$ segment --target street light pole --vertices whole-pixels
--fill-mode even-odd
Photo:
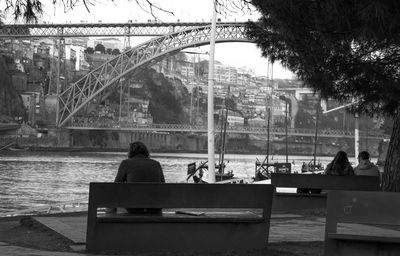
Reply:
[[[359,157],[358,156],[359,150],[359,120],[359,116],[357,112],[355,115],[355,129],[354,133],[355,153],[355,158]],[[354,101],[354,102],[349,103],[342,106],[337,107],[329,110],[324,111],[323,114],[325,114],[331,112],[347,107],[358,103],[358,101]]]
[[[286,151],[286,163],[288,163],[288,106],[287,99],[285,99],[285,134],[286,138],[285,140],[286,148],[285,153]]]
[[[213,95],[214,93],[214,69],[215,47],[216,23],[216,0],[213,0],[213,10],[211,30],[210,41],[210,53],[209,63],[208,86],[208,144],[208,172],[209,178],[208,176],[209,183],[215,183],[215,160],[214,137],[214,107],[213,103],[214,99]]]
[[[354,140],[355,146],[355,158],[357,159],[359,152],[359,117],[358,113],[355,113],[355,134],[354,132],[355,138],[355,142]]]

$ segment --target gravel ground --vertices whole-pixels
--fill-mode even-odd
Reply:
[[[10,218],[0,218],[0,242],[3,242],[12,245],[48,251],[72,252],[72,248],[68,247],[74,243],[51,230],[45,227],[39,225],[32,221],[30,217],[14,217]],[[242,252],[209,253],[207,254],[196,254],[196,256],[217,256],[221,255],[228,256],[242,255],[251,256],[306,256],[314,256],[323,255],[323,242],[285,242],[281,243],[270,243],[267,249],[261,250]],[[169,255],[186,256],[193,255],[195,254],[181,253],[177,254],[173,253],[149,253],[147,254],[138,254],[138,256],[154,256]]]

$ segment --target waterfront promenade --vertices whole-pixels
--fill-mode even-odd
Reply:
[[[84,252],[85,247],[86,225],[86,213],[81,214],[74,214],[67,216],[52,216],[32,217],[20,218],[6,218],[0,219],[0,255],[20,256],[27,255],[48,256],[53,255],[58,256],[91,255]],[[286,256],[305,255],[322,255],[323,249],[325,218],[319,214],[272,214],[268,248],[256,251],[250,249],[246,252],[235,252],[196,254],[197,255],[282,255]],[[150,256],[167,255],[195,255],[191,253],[148,253],[136,255],[146,255]],[[200,245],[202,241],[194,241]]]

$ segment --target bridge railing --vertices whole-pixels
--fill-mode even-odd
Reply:
[[[120,122],[117,120],[110,120],[106,122],[102,121],[86,121],[74,122],[65,128],[72,129],[89,129],[112,130],[124,130],[153,131],[176,132],[182,131],[185,132],[207,132],[207,125],[175,124],[142,124],[126,122]],[[242,133],[267,134],[268,132],[267,128],[263,127],[245,126],[227,126],[227,133]],[[348,131],[329,129],[322,129],[318,131],[318,137],[338,137],[343,136],[350,137],[354,137],[354,131]],[[288,136],[305,136],[309,137],[315,135],[315,129],[297,128],[288,128]],[[360,137],[383,138],[384,136],[383,132],[375,131],[369,131],[368,134],[365,132],[360,132]],[[286,132],[285,128],[279,127],[270,128],[270,134],[277,136],[284,136]],[[216,124],[215,129],[216,133],[222,130],[220,126]]]
[[[5,38],[56,37],[82,37],[105,36],[159,36],[182,30],[187,30],[188,28],[205,26],[210,25],[210,22],[171,22],[167,23],[153,22],[130,22],[126,23],[77,23],[55,24],[12,24],[14,25],[5,24],[0,27],[0,38]],[[236,24],[243,25],[245,22],[220,22],[217,24],[238,25]]]

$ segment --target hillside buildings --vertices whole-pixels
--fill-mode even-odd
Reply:
[[[55,113],[54,103],[57,93],[57,85],[61,91],[91,70],[114,56],[107,49],[122,51],[123,43],[117,38],[88,39],[84,38],[69,38],[64,40],[62,49],[57,42],[51,39],[44,38],[32,40],[17,40],[11,39],[0,41],[0,53],[6,58],[11,73],[13,84],[23,97],[26,108],[30,116],[36,115],[35,121],[50,119],[49,123],[54,123]],[[315,97],[311,91],[302,87],[300,83],[289,81],[280,81],[265,77],[257,77],[252,69],[244,67],[232,67],[216,61],[214,77],[215,81],[216,115],[224,107],[224,103],[228,98],[235,103],[230,109],[228,118],[230,125],[243,125],[266,126],[268,108],[271,114],[271,120],[276,124],[283,124],[286,112],[284,102],[278,98],[283,95],[291,100],[288,114],[291,127],[295,127],[295,117],[298,111],[298,102],[311,97]],[[194,110],[194,104],[207,100],[208,60],[198,55],[179,53],[176,55],[167,57],[152,67],[167,77],[180,79],[187,89],[191,98],[190,112]],[[134,98],[125,92],[124,95],[129,95],[122,100],[127,107],[122,107],[115,103],[109,102],[107,107],[103,102],[101,107],[94,108],[97,116],[148,124],[153,122],[151,115],[148,111],[148,99]],[[205,123],[205,112],[200,113],[203,117],[199,116],[198,109],[195,117],[191,118],[191,122],[198,123]],[[95,50],[98,45],[102,45],[104,51],[100,52]],[[132,84],[127,84],[128,87],[138,85]],[[35,103],[31,103],[34,94]],[[119,108],[123,110],[117,113]],[[119,116],[127,114],[127,117]],[[88,51],[91,47],[93,52]]]

